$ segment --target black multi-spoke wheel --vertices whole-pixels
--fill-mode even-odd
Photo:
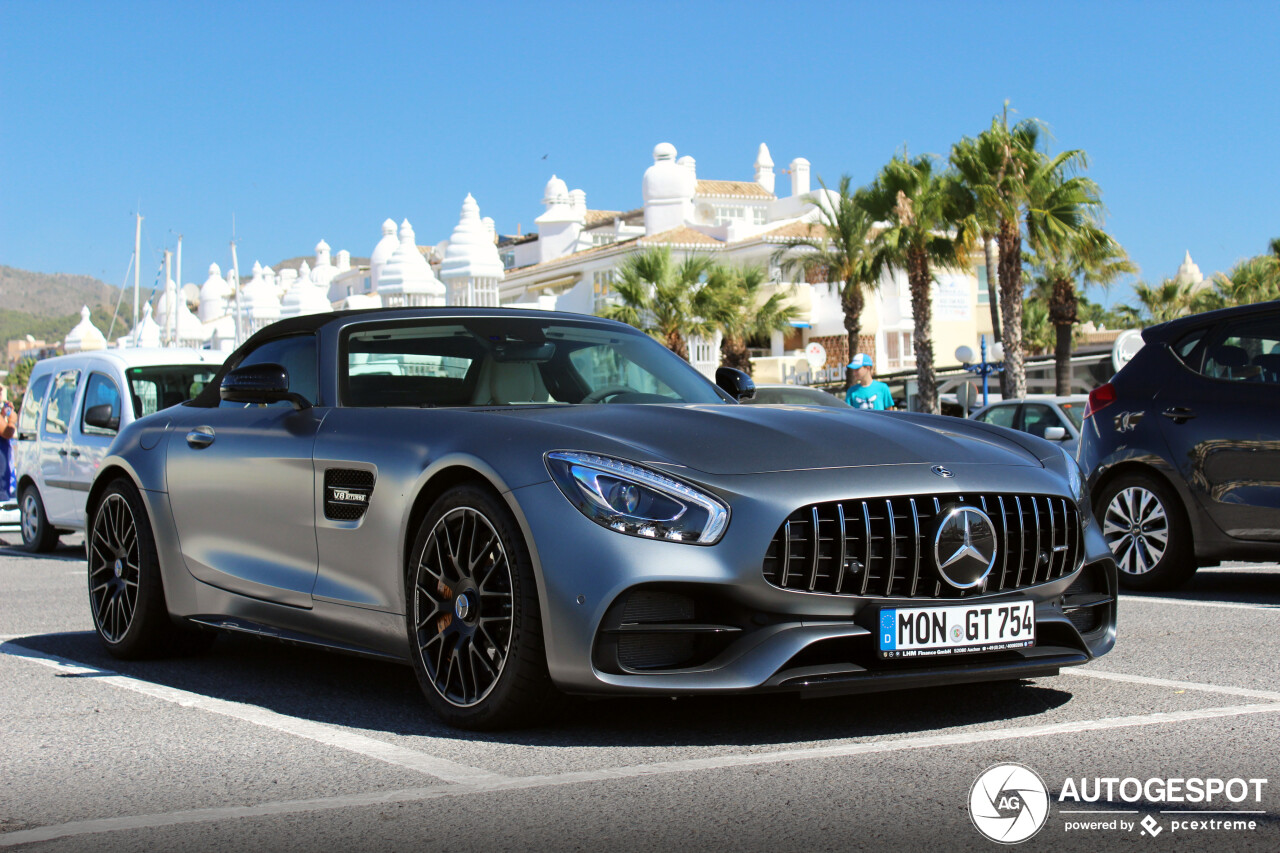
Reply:
[[[88,552],[88,565],[90,597],[94,620],[101,637],[109,644],[118,643],[124,638],[132,622],[137,607],[141,561],[137,522],[128,503],[121,493],[110,493],[99,505],[90,534]]]
[[[150,657],[201,650],[213,642],[213,633],[184,630],[174,623],[168,613],[154,538],[140,494],[130,480],[120,478],[111,483],[92,507],[86,537],[90,607],[97,634],[112,655],[127,659]]]
[[[22,488],[19,501],[22,534],[24,545],[28,550],[39,553],[53,550],[58,541],[58,533],[48,520],[39,491],[34,484],[29,483]]]
[[[551,691],[543,648],[535,584],[527,549],[511,514],[487,491],[475,486],[460,486],[443,495],[425,517],[411,553],[406,580],[408,630],[414,667],[430,705],[448,724],[470,728],[495,728],[522,722]]]
[[[1098,496],[1094,511],[1101,524],[1103,535],[1117,562],[1119,582],[1125,587],[1150,590],[1175,588],[1185,583],[1196,570],[1190,532],[1177,497],[1167,485],[1148,475],[1135,472],[1121,475],[1107,485]]]

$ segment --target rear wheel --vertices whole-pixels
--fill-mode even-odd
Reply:
[[[119,658],[134,659],[207,649],[215,637],[213,633],[182,629],[172,621],[167,608],[155,542],[140,495],[132,483],[122,478],[110,484],[95,509],[86,537],[90,605],[96,631],[109,653]]]
[[[24,545],[30,551],[40,553],[53,550],[58,542],[58,531],[49,523],[38,489],[34,484],[28,483],[21,491],[19,503],[21,518],[21,529]]]
[[[1166,484],[1147,474],[1135,472],[1122,474],[1108,484],[1097,497],[1096,514],[1100,520],[1104,537],[1116,560],[1120,585],[1137,590],[1164,590],[1182,586],[1192,577],[1196,568],[1190,531],[1185,521],[1177,495]]]
[[[414,669],[427,700],[437,715],[449,725],[471,729],[494,729],[529,723],[555,694],[547,670],[536,586],[528,550],[515,520],[497,498],[481,487],[466,485],[452,489],[439,498],[425,517],[415,541],[406,575],[407,627]]]

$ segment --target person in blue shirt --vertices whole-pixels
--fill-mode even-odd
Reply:
[[[873,380],[873,361],[869,355],[858,352],[847,366],[855,371],[854,383],[846,393],[846,403],[855,408],[877,410],[891,409],[894,404],[889,388],[885,383]]]

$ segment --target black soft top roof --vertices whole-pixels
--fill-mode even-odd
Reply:
[[[488,308],[459,306],[430,308],[379,308],[333,311],[288,318],[271,324],[255,333],[228,357],[215,376],[190,403],[195,406],[215,407],[220,399],[220,385],[225,375],[241,361],[241,353],[268,340],[299,334],[312,334],[329,325],[353,318],[395,320],[449,318],[507,317],[525,319],[531,318],[575,322],[588,322],[619,327],[630,332],[636,332],[635,328],[619,322],[589,315],[567,312],[546,311],[540,309]]]

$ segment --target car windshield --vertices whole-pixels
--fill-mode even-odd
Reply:
[[[357,325],[344,333],[341,384],[342,405],[360,407],[401,407],[608,403],[724,403],[714,386],[687,363],[645,335],[604,324],[567,322],[563,319],[484,317]]]
[[[1078,431],[1082,430],[1083,414],[1084,404],[1079,402],[1063,402],[1058,404],[1063,413],[1067,416]]]
[[[125,373],[129,388],[134,416],[138,418],[183,402],[196,396],[215,375],[218,365],[160,365],[126,369]]]

